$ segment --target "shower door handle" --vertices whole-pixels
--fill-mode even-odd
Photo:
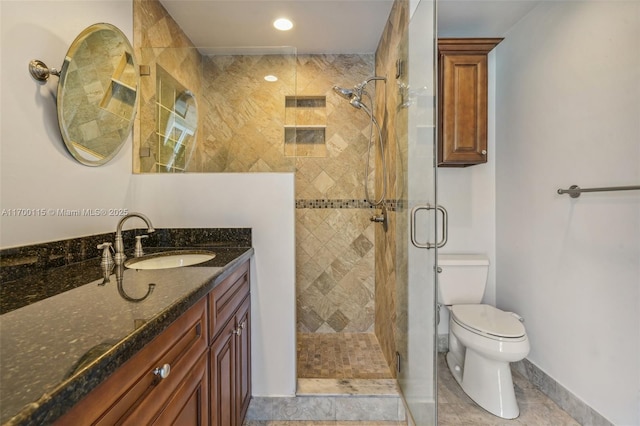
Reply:
[[[436,247],[439,248],[443,247],[447,243],[448,237],[448,214],[446,210],[443,206],[433,206],[426,204],[428,205],[423,205],[414,207],[411,212],[410,224],[411,230],[411,240],[413,245],[418,248],[422,248],[431,249]],[[439,210],[442,214],[443,218],[442,225],[442,239],[436,243],[426,242],[424,243],[417,241],[417,237],[416,216],[418,211],[423,210],[429,211],[432,210]]]

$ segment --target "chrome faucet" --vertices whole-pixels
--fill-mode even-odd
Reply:
[[[133,212],[121,218],[117,225],[115,240],[115,253],[114,260],[116,265],[120,265],[124,263],[126,256],[124,252],[124,248],[122,234],[122,226],[126,220],[132,217],[137,217],[145,221],[147,228],[148,226],[147,232],[151,233],[156,231],[155,230],[149,219],[143,214]]]

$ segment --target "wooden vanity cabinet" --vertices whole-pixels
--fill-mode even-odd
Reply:
[[[207,295],[190,308],[159,335],[124,364],[119,369],[62,417],[56,421],[55,425],[158,425],[203,426],[212,425],[227,426],[242,425],[251,398],[250,296],[249,265],[248,261],[236,269]],[[166,378],[161,378],[158,369],[168,364],[171,368]]]
[[[212,341],[210,352],[211,411],[210,416],[212,426],[241,426],[243,422],[251,397],[251,353],[249,277],[249,264],[247,263],[224,281],[210,295],[210,321],[212,332]]]
[[[208,425],[209,411],[209,394],[207,354],[207,306],[206,299],[202,299],[175,321],[164,331],[128,361],[84,399],[55,423],[59,425],[121,425],[161,424]],[[169,374],[163,379],[156,369],[162,368],[169,364]]]
[[[463,167],[487,162],[487,154],[488,66],[487,55],[503,38],[443,38],[438,40],[439,92],[438,147],[438,166]]]

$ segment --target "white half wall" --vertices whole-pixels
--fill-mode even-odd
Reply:
[[[295,291],[295,201],[293,173],[250,173],[246,174],[165,174],[135,175],[133,181],[134,209],[146,213],[157,228],[178,227],[251,227],[255,255],[251,265],[252,329],[252,392],[254,396],[294,396],[296,388]]]
[[[101,167],[88,167],[76,162],[66,150],[58,126],[55,99],[58,77],[51,77],[46,84],[36,83],[26,68],[31,59],[40,59],[51,67],[59,69],[72,42],[81,31],[94,23],[108,22],[118,27],[131,39],[133,34],[132,1],[20,1],[2,0],[0,4],[0,53],[2,64],[0,79],[0,207],[3,211],[0,221],[0,247],[4,248],[113,231],[118,218],[110,215],[73,217],[56,214],[56,209],[125,209],[130,203],[129,183],[131,176],[132,149],[130,139],[111,162]],[[35,210],[44,209],[45,216]]]
[[[584,194],[576,200],[555,191],[576,184],[584,188],[640,184],[640,3],[636,1],[544,1],[512,29],[499,47],[497,62],[497,253],[497,303],[504,309],[516,311],[526,318],[525,324],[531,343],[530,360],[572,393],[616,425],[639,425],[640,421],[640,195],[637,191]]]

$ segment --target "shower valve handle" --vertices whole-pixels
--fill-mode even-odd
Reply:
[[[385,216],[381,214],[382,215],[375,215],[371,216],[370,221],[372,222],[381,223],[385,221]]]

